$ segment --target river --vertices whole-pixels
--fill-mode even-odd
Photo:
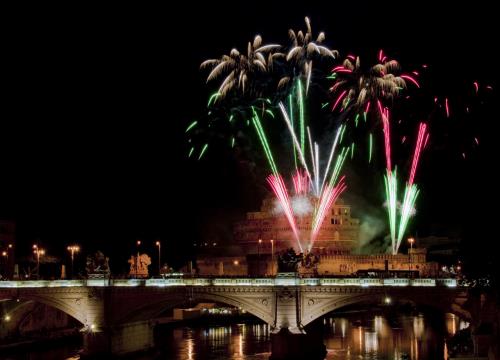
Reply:
[[[419,313],[410,315],[406,314],[391,315],[364,311],[352,311],[332,315],[319,320],[314,326],[315,332],[319,329],[323,336],[328,352],[327,359],[332,360],[363,359],[378,360],[400,359],[423,360],[447,360],[445,339],[468,325],[452,314],[427,314]],[[156,333],[158,348],[152,353],[138,355],[133,358],[140,360],[163,359],[168,360],[206,360],[225,359],[244,360],[267,359],[270,354],[269,338],[270,334],[268,325],[256,323],[236,323],[231,325],[217,326],[176,326],[163,328]],[[32,349],[21,354],[0,355],[0,359],[25,360],[66,359],[76,355],[78,345],[61,345],[40,349]]]

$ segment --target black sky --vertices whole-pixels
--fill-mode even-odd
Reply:
[[[208,93],[198,66],[205,58],[216,57],[234,47],[243,48],[257,32],[270,42],[286,42],[288,28],[302,28],[304,15],[310,16],[314,31],[325,31],[328,45],[344,54],[351,52],[372,57],[380,47],[404,65],[430,64],[439,72],[443,83],[479,80],[498,86],[498,59],[495,33],[498,16],[491,2],[477,1],[464,4],[428,2],[365,2],[310,1],[296,4],[290,2],[234,2],[183,2],[170,7],[116,5],[21,8],[3,10],[2,59],[3,114],[0,125],[1,190],[0,217],[14,219],[18,225],[18,248],[28,250],[32,241],[39,239],[52,253],[62,253],[66,244],[75,241],[92,250],[100,248],[111,254],[127,254],[137,238],[152,242],[158,236],[183,253],[209,224],[225,228],[230,225],[219,223],[228,213],[233,217],[257,203],[252,187],[233,158],[212,159],[194,166],[185,160],[184,127],[203,110]],[[490,112],[491,124],[481,130],[485,137],[472,162],[448,161],[444,168],[435,157],[423,171],[425,194],[421,226],[424,233],[440,227],[442,233],[458,226],[465,236],[487,244],[496,236],[493,219],[486,209],[496,197],[496,178],[491,172],[496,160],[495,143],[498,115]],[[173,260],[174,249],[167,257]]]

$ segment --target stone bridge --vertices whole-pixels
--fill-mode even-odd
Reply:
[[[86,354],[106,353],[121,354],[147,349],[153,346],[153,328],[159,315],[167,309],[188,303],[207,301],[220,303],[238,307],[254,315],[270,325],[274,334],[286,332],[297,336],[304,335],[304,326],[333,310],[355,303],[380,303],[399,300],[404,300],[439,308],[443,311],[456,313],[467,319],[471,316],[460,307],[466,300],[465,289],[458,287],[455,279],[435,279],[313,278],[279,277],[273,278],[177,278],[138,280],[104,280],[8,281],[0,282],[0,300],[36,301],[61,310],[81,322],[84,339],[84,350]],[[286,340],[280,339],[285,345],[272,342],[273,359],[287,358],[282,352],[290,348]],[[296,337],[292,343],[298,343]]]

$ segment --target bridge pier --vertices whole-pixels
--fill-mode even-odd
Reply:
[[[275,320],[274,329],[271,335],[271,355],[270,360],[321,360],[325,359],[327,352],[321,336],[316,336],[306,333],[302,325],[301,314],[302,295],[300,287],[275,288],[276,295]]]
[[[300,333],[293,333],[283,327],[279,332],[271,334],[271,355],[270,360],[324,360],[327,354],[326,347],[323,343],[322,337],[315,336],[308,334],[303,331]]]
[[[135,322],[117,325],[108,328],[100,329],[92,329],[84,334],[84,346],[83,357],[94,357],[112,355],[123,355],[136,352],[146,351],[154,347],[154,338],[153,334],[154,324],[150,321],[139,321]]]

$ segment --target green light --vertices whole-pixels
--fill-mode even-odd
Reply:
[[[294,114],[293,107],[292,94],[291,93],[288,97],[289,99],[289,106],[290,120],[292,128],[293,130],[294,128],[294,123],[293,112]],[[293,150],[294,158],[295,169],[297,169],[297,155],[295,146],[292,146]],[[293,94],[293,90],[292,88],[292,92]]]
[[[197,125],[197,121],[192,122],[190,125],[189,125],[185,131],[186,134],[189,130],[190,130],[195,126]]]
[[[188,158],[190,158],[194,150],[194,146],[193,148],[192,146],[189,152]]]
[[[278,174],[277,168],[275,163],[264,131],[261,125],[261,123],[257,113],[255,111],[254,107],[252,107],[253,114],[253,118],[252,119],[255,129],[257,133],[267,159],[271,169],[274,174]]]
[[[372,155],[373,139],[372,139],[373,137],[371,132],[369,135],[369,163],[371,163]]]
[[[235,139],[236,138],[232,137],[231,146],[233,148],[235,144]]]
[[[299,104],[300,126],[300,139],[301,149],[302,153],[305,153],[305,124],[304,105],[302,85],[302,84],[300,80],[298,80],[298,98]]]
[[[388,216],[390,229],[392,248],[392,253],[395,254],[397,253],[396,235],[396,222],[397,200],[397,175],[396,170],[392,173],[387,169],[387,173],[384,177],[386,195]]]
[[[200,160],[204,154],[208,147],[208,144],[205,144],[202,149],[198,158],[198,160]]]
[[[340,143],[342,143],[343,138],[346,127],[347,126],[344,126],[341,133],[340,138]]]
[[[271,110],[267,109],[266,109],[265,112],[268,113],[274,120],[275,116],[274,114]]]
[[[207,106],[207,107],[211,107],[210,106],[220,95],[221,94],[217,92],[217,93],[212,94],[209,99]]]

